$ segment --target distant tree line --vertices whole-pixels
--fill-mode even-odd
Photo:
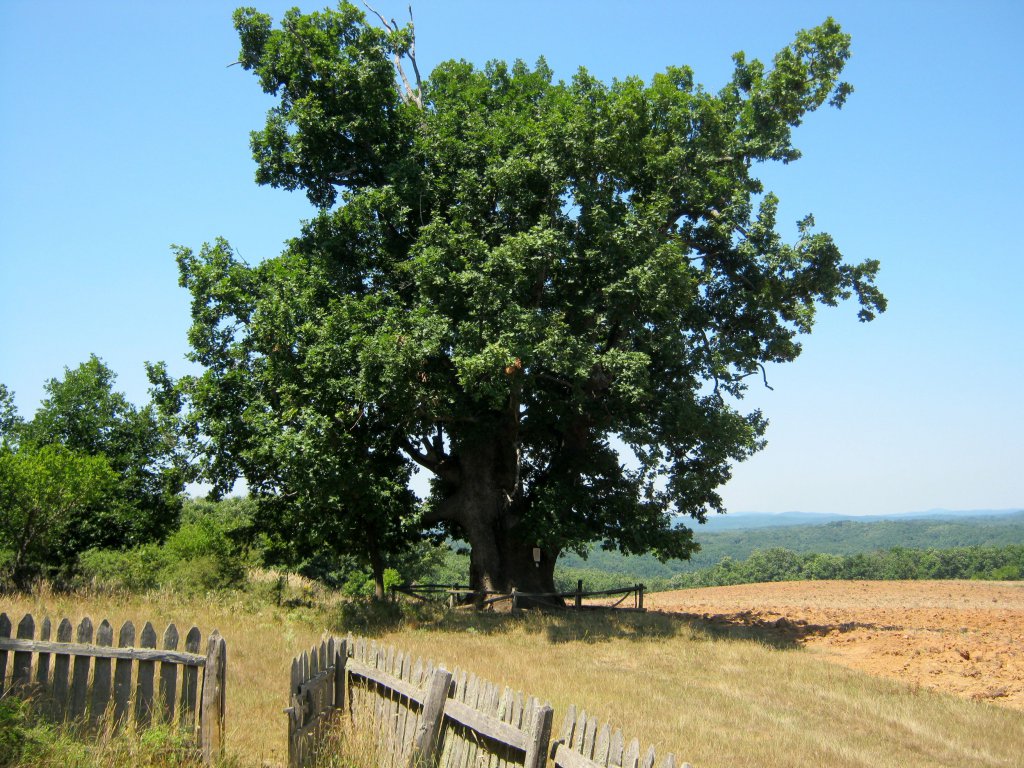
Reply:
[[[717,531],[700,530],[694,535],[701,548],[687,560],[670,560],[663,562],[650,555],[625,556],[593,545],[585,558],[569,553],[559,561],[561,571],[579,569],[621,574],[625,578],[638,578],[646,583],[669,582],[677,575],[711,568],[724,559],[745,560],[759,550],[782,548],[798,553],[825,553],[835,555],[850,555],[886,550],[898,547],[941,550],[973,546],[996,547],[1024,543],[1024,512],[957,519],[929,519],[850,521]]]
[[[818,553],[798,553],[782,548],[760,549],[744,560],[737,560],[727,557],[712,567],[676,576],[666,585],[670,588],[705,587],[765,582],[809,580],[899,580],[954,579],[1018,580],[1024,577],[1024,545],[976,546],[943,549],[914,549],[899,547],[886,550],[850,555],[838,555]]]

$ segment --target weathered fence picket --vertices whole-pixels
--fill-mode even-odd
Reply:
[[[39,638],[35,639],[36,621],[29,613],[18,623],[15,638],[11,637],[12,622],[5,613],[0,613],[0,696],[9,691],[39,693],[40,712],[54,718],[94,726],[110,715],[116,725],[123,725],[134,712],[136,723],[144,726],[156,718],[169,723],[175,722],[196,736],[205,761],[210,764],[221,751],[224,728],[226,656],[226,643],[216,630],[210,637],[206,656],[200,655],[201,633],[193,626],[185,636],[185,652],[178,652],[179,633],[174,624],[169,625],[163,635],[163,649],[157,649],[157,635],[151,623],[147,622],[135,646],[135,625],[129,621],[121,627],[114,647],[114,628],[106,619],[95,628],[89,616],[82,619],[76,630],[66,617],[57,626],[55,641],[51,640],[52,622],[47,616],[39,626]],[[155,665],[159,664],[159,695],[154,699]]]
[[[67,713],[67,703],[69,691],[69,673],[71,656],[67,653],[57,652],[55,656],[51,699],[52,703],[52,716],[64,718]],[[67,618],[63,618],[58,627],[56,639],[59,648],[71,646],[73,629],[71,623]]]
[[[73,673],[71,685],[70,703],[68,709],[68,719],[75,721],[82,719],[87,711],[87,700],[89,677],[90,657],[85,655],[75,655],[73,663]],[[76,642],[80,645],[91,645],[93,638],[93,625],[90,617],[85,617],[79,624],[76,635]]]
[[[202,694],[199,704],[199,742],[204,762],[211,763],[222,753],[225,724],[226,685],[226,642],[215,629],[209,638],[207,646],[207,654],[204,661],[204,672]]]
[[[6,671],[8,655],[8,651],[4,645],[0,644],[0,691],[6,690]],[[10,638],[11,627],[11,623],[6,614],[0,614],[0,642]]]
[[[114,710],[113,715],[115,724],[122,724],[128,717],[131,692],[132,659],[118,658],[115,663],[114,680]],[[118,648],[126,648],[134,646],[135,638],[135,627],[131,621],[127,621],[120,629],[118,639]],[[186,669],[197,669],[191,666]]]
[[[139,661],[137,675],[135,705],[135,721],[142,725],[148,725],[152,719],[153,712],[155,661],[146,659]],[[140,647],[147,649],[156,649],[156,632],[150,621],[146,623],[140,635]]]
[[[97,722],[105,715],[111,692],[111,658],[97,657],[94,662],[91,705],[90,706],[90,717],[92,721]],[[109,647],[113,645],[113,630],[108,621],[104,619],[98,628],[96,634],[96,645],[100,647]]]

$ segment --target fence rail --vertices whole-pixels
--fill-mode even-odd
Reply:
[[[534,593],[513,590],[507,593],[476,590],[467,585],[419,584],[404,584],[391,587],[392,595],[401,594],[424,601],[446,599],[450,607],[464,601],[477,601],[477,604],[492,605],[508,601],[513,612],[518,609],[520,601],[528,601],[532,604],[545,604],[553,607],[571,609],[595,609],[644,610],[643,600],[646,587],[642,584],[636,584],[631,587],[603,590],[584,590],[581,579],[577,584],[576,590],[568,592]],[[620,595],[620,599],[615,603],[583,604],[585,598],[607,598]],[[631,595],[633,599],[631,607],[623,605]]]
[[[226,643],[216,630],[209,636],[206,655],[199,654],[202,639],[199,629],[193,626],[184,636],[184,651],[177,650],[182,637],[173,623],[163,632],[162,648],[157,648],[157,634],[151,622],[146,622],[136,642],[136,627],[130,620],[121,626],[114,646],[114,627],[105,619],[95,628],[91,619],[85,616],[75,630],[67,617],[61,620],[54,631],[52,620],[46,616],[38,626],[30,613],[20,619],[12,639],[12,622],[4,612],[0,616],[0,693],[39,694],[43,712],[52,719],[94,725],[109,715],[117,727],[131,720],[144,727],[155,719],[176,724],[194,734],[205,761],[209,764],[222,750],[224,728]]]

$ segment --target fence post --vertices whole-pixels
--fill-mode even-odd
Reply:
[[[511,591],[511,612],[514,613],[518,610],[518,599],[517,590],[514,586]]]
[[[226,644],[219,631],[214,630],[209,639],[208,650],[204,672],[200,722],[200,745],[204,764],[211,765],[220,754],[223,748],[226,671]]]
[[[642,583],[637,586],[637,608],[642,611],[644,608],[643,602],[645,586]]]
[[[333,706],[337,709],[345,710],[346,704],[346,687],[347,675],[348,643],[347,638],[342,638],[336,642],[336,653],[334,661],[335,669],[334,699]]]
[[[444,714],[445,703],[448,697],[452,674],[441,666],[434,670],[424,701],[421,722],[416,732],[409,764],[411,768],[430,765],[434,753],[437,748]]]
[[[299,658],[293,658],[291,663],[289,694],[289,707],[285,708],[284,712],[288,717],[288,768],[299,768],[301,756],[297,733],[301,725],[302,713],[302,705],[298,698],[299,687],[302,682],[301,667]]]
[[[578,579],[577,584],[575,598],[575,608],[580,609],[582,605],[582,590],[583,584],[582,579]]]
[[[5,675],[7,663],[8,653],[7,649],[0,649],[0,694],[3,694],[5,687]],[[0,638],[6,639],[10,638],[10,633],[12,628],[12,624],[6,613],[0,613]]]

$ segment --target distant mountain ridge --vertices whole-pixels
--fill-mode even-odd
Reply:
[[[679,521],[699,531],[717,532],[721,531],[757,529],[771,527],[802,525],[818,525],[840,521],[863,522],[925,520],[961,520],[969,518],[990,517],[996,518],[1024,514],[1024,508],[994,510],[957,510],[935,509],[925,511],[887,514],[848,515],[836,513],[806,512],[793,511],[778,513],[748,512],[727,513],[723,515],[711,514],[705,524],[693,526],[693,519],[680,517]]]
[[[1024,543],[1024,510],[979,510],[961,511],[934,510],[920,513],[860,516],[819,513],[740,513],[712,518],[715,522],[698,526],[689,518],[680,520],[694,529],[694,538],[702,547],[689,561],[671,560],[662,564],[652,555],[627,556],[593,547],[586,559],[568,552],[559,558],[561,568],[592,569],[607,574],[618,574],[638,579],[667,579],[677,574],[710,567],[727,558],[744,560],[757,550],[783,548],[799,553],[817,553],[848,555],[902,547],[912,549],[944,549],[973,546],[1002,546]]]

